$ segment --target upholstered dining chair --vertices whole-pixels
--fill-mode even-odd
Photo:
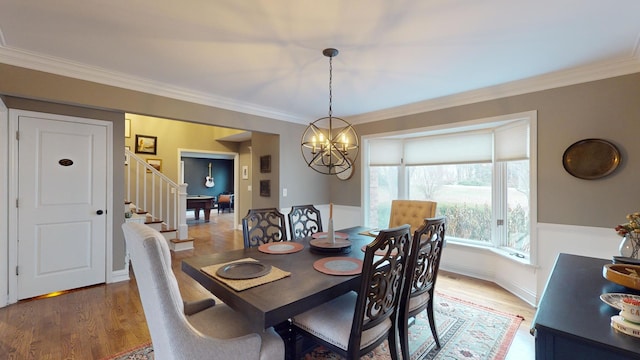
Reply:
[[[406,277],[403,292],[403,299],[401,303],[400,320],[399,326],[400,330],[400,342],[403,359],[409,359],[408,330],[411,323],[410,319],[426,309],[431,331],[436,344],[436,348],[441,348],[435,322],[433,308],[434,291],[444,244],[446,221],[444,217],[424,219],[422,226],[414,232],[414,248],[412,249],[409,269],[412,269]]]
[[[260,209],[250,209],[247,214],[242,220],[244,244],[245,248],[258,246],[265,243],[283,241],[287,241],[287,234],[285,221],[285,217],[280,211],[275,208],[262,208]]]
[[[421,200],[392,200],[390,217],[389,222],[389,228],[396,227],[405,224],[409,224],[411,227],[411,235],[422,225],[425,218],[433,218],[436,214],[437,202]]]
[[[171,267],[171,254],[165,239],[158,231],[146,225],[137,223],[126,223],[122,225],[128,251],[129,251],[144,312],[153,345],[155,359],[230,359],[239,358],[268,360],[269,359],[284,359],[284,342],[272,328],[258,333],[252,330],[242,316],[224,304],[215,304],[213,300],[199,302],[192,306],[185,306],[180,295],[177,281]]]
[[[388,340],[391,356],[394,360],[399,358],[399,347],[397,343],[397,326],[399,305],[402,293],[402,285],[406,274],[413,239],[410,234],[408,224],[397,228],[381,230],[378,236],[366,247],[359,291],[352,291],[324,304],[320,305],[292,318],[292,326],[293,338],[300,334],[349,359],[358,359],[375,348],[385,340]],[[298,350],[295,345],[294,353]]]
[[[301,239],[310,236],[314,233],[323,231],[321,215],[320,211],[312,205],[298,205],[296,206],[292,206],[290,213],[288,215],[290,234],[292,240]]]

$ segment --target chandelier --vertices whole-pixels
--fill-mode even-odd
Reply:
[[[328,117],[324,117],[310,123],[303,134],[301,144],[302,155],[309,167],[320,173],[328,175],[337,175],[351,169],[359,151],[358,137],[352,125],[343,119],[332,116],[332,58],[338,55],[338,50],[333,48],[323,49],[323,55],[329,58],[329,106]]]

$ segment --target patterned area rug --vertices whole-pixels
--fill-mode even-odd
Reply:
[[[500,360],[505,358],[513,339],[522,320],[521,317],[508,314],[437,292],[434,307],[436,322],[442,348],[437,351],[433,340],[426,316],[426,312],[419,314],[413,326],[410,327],[410,342],[411,360],[436,359]],[[110,357],[104,360],[149,360],[154,358],[151,344],[144,344],[135,348]],[[319,346],[309,353],[304,355],[303,360],[342,360],[343,358]],[[386,342],[363,358],[370,360],[386,360],[391,359]]]

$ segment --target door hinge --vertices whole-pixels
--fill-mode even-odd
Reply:
[[[19,274],[19,266],[16,266],[16,276],[20,275]]]
[[[504,225],[504,220],[502,219],[498,219],[497,221],[497,225],[500,226]]]
[[[20,139],[20,135],[19,131],[16,131],[16,140],[19,141]]]
[[[16,198],[16,208],[19,208],[19,200],[20,199]]]

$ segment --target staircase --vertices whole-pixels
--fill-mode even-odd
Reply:
[[[126,197],[124,209],[125,213],[130,212],[131,216],[125,221],[143,223],[159,231],[165,237],[171,250],[178,251],[193,249],[193,239],[188,237],[188,227],[186,223],[186,184],[177,184],[129,150],[125,149],[125,191]]]

